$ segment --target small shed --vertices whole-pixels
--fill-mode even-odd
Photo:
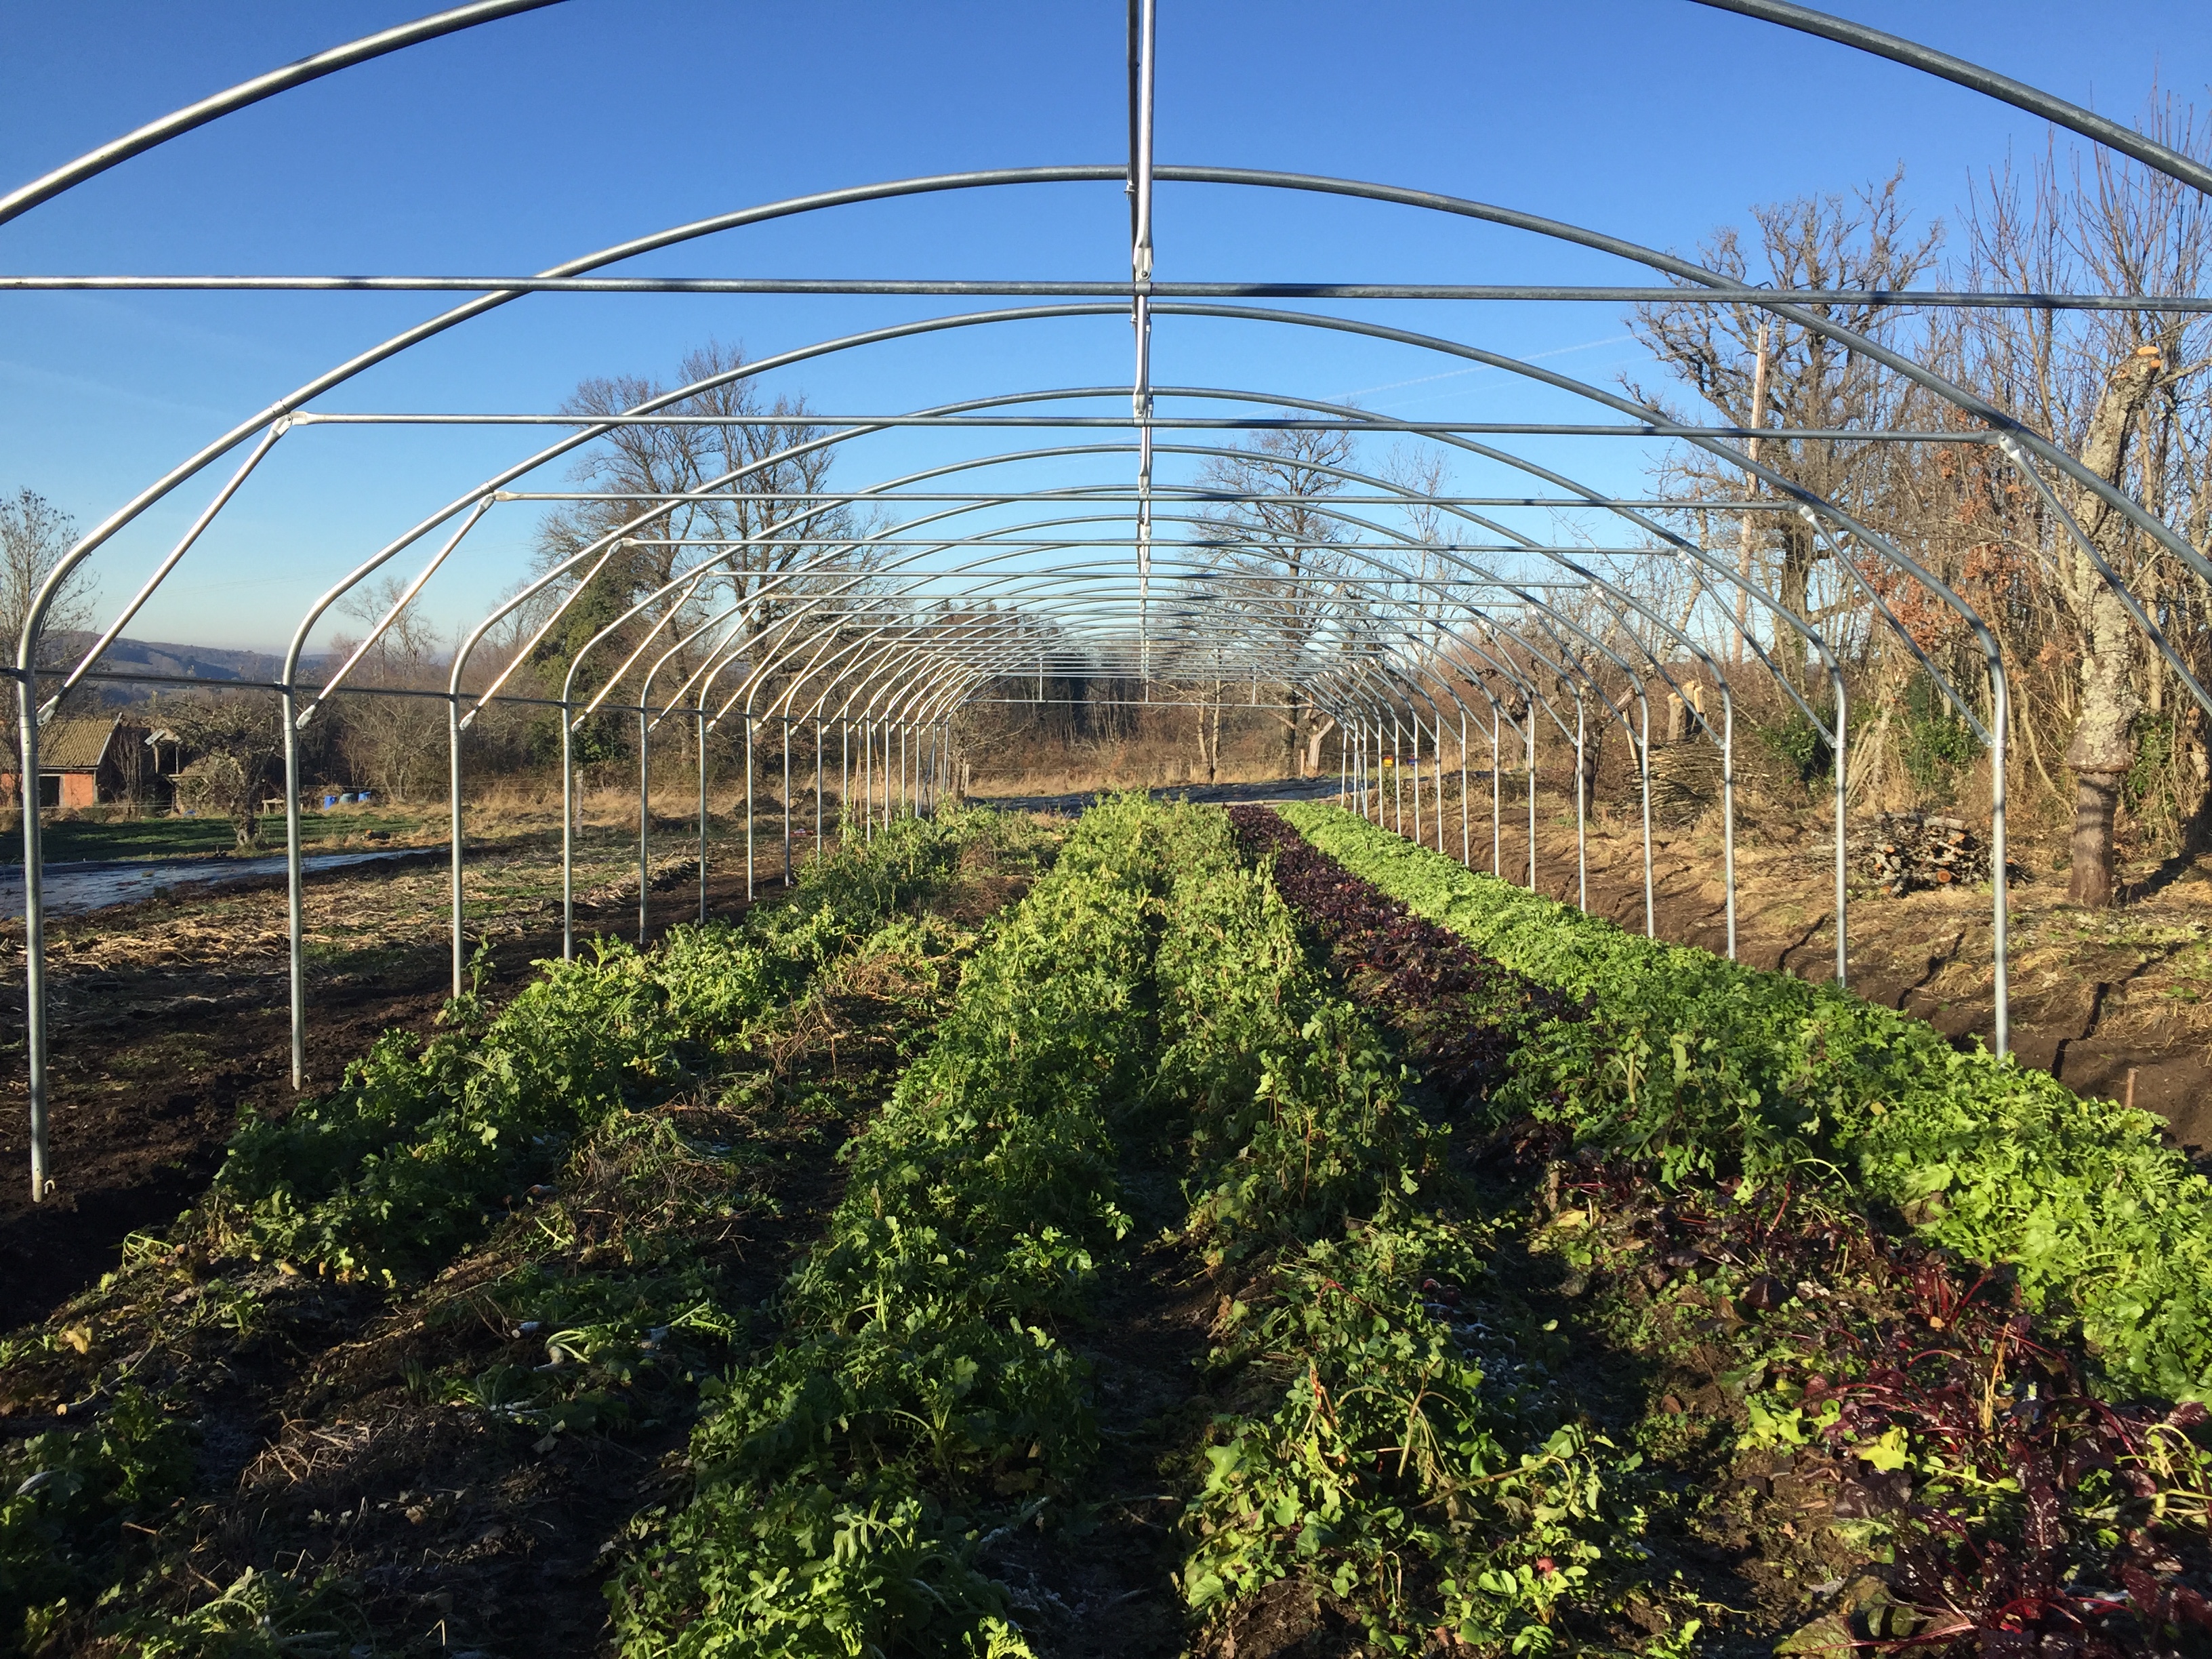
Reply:
[[[88,718],[57,720],[40,728],[39,745],[39,805],[50,808],[77,808],[130,799],[143,799],[156,779],[155,757],[146,751],[147,728],[130,725],[119,714],[112,719]],[[16,796],[18,778],[9,771],[0,775],[0,790],[11,799]]]

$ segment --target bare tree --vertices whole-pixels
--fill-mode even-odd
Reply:
[[[78,537],[74,519],[27,487],[10,497],[0,497],[0,631],[12,666],[17,642],[36,594]],[[43,621],[43,635],[49,637],[82,631],[89,625],[97,589],[89,570],[80,568],[63,584]],[[42,650],[39,661],[46,663],[57,653]]]
[[[257,847],[264,799],[273,782],[283,746],[281,714],[275,701],[266,696],[211,696],[167,702],[162,708],[163,724],[176,735],[183,750],[195,757],[178,775],[179,805],[227,817],[233,823],[239,848]]]
[[[2122,805],[2164,822],[2168,848],[2178,849],[2207,797],[2202,717],[2180,703],[2178,683],[2071,533],[1986,464],[1959,469],[1971,483],[1957,515],[1990,550],[1980,562],[2005,578],[1990,605],[2009,653],[2025,664],[2015,696],[2015,724],[2039,774],[2054,796],[2071,795],[2070,899],[2092,908],[2111,904],[2118,890],[2116,817]],[[1945,339],[1950,372],[2023,422],[2076,454],[2086,467],[2203,547],[2212,527],[2212,399],[2206,388],[2212,325],[2191,313],[2037,313],[1965,314]],[[2200,293],[2212,268],[2212,216],[2200,195],[2163,176],[2075,155],[2065,171],[2049,150],[2021,176],[2006,167],[1974,193],[1963,284],[2183,295]],[[2075,522],[2202,676],[2209,657],[2206,595],[2123,515],[2090,491],[2061,489]],[[2154,99],[2148,125],[2163,143],[2197,154],[2206,148],[2191,115]],[[2063,742],[2071,791],[2049,775],[2041,750]]]
[[[400,692],[443,690],[445,652],[419,609],[411,605],[400,611],[349,676],[350,692],[341,692],[337,703],[343,727],[338,744],[349,765],[392,801],[406,802],[431,776],[446,741],[447,718],[445,704],[433,697],[396,695]],[[391,611],[404,588],[398,577],[388,577],[350,593],[343,605],[351,615],[373,624]],[[331,643],[341,659],[350,656],[358,641],[341,637]]]
[[[1753,307],[1669,302],[1637,307],[1630,325],[1637,337],[1691,390],[1735,425],[1875,429],[1907,423],[1927,399],[1912,382],[1863,355],[1840,348],[1826,335]],[[1700,263],[1739,283],[1770,282],[1778,288],[1858,290],[1905,288],[1933,264],[1943,235],[1939,224],[1916,234],[1908,226],[1900,171],[1851,195],[1808,198],[1754,208],[1755,258],[1733,227],[1720,228],[1699,249]],[[1878,530],[1887,528],[1900,500],[1896,475],[1905,464],[1890,445],[1816,438],[1759,444],[1761,461],[1799,485],[1844,506]],[[1838,580],[1817,597],[1815,575],[1823,555],[1811,526],[1791,514],[1761,514],[1749,533],[1759,579],[1799,616],[1816,620],[1831,607],[1854,611],[1862,604],[1854,584]],[[1863,302],[1814,307],[1816,315],[1887,344],[1903,344],[1921,323],[1911,308]],[[1690,450],[1670,463],[1662,483],[1686,496],[1734,495],[1747,487],[1743,476]],[[1778,621],[1772,647],[1801,685],[1806,684],[1806,647],[1801,637]],[[1656,409],[1673,412],[1667,395],[1626,380],[1630,393]]]
[[[14,668],[21,635],[36,595],[78,537],[74,518],[27,487],[9,497],[0,497],[0,641],[9,667]],[[90,572],[81,567],[62,584],[46,615],[34,661],[42,668],[59,664],[75,635],[89,626],[97,589]],[[21,777],[20,738],[16,720],[7,718],[3,752],[15,775]]]
[[[804,398],[782,396],[766,404],[750,377],[727,378],[744,366],[741,349],[711,341],[687,354],[678,368],[680,386],[721,377],[719,383],[669,405],[671,415],[709,418],[700,425],[622,425],[608,434],[572,470],[578,485],[611,498],[578,503],[546,519],[538,538],[538,568],[548,570],[682,493],[702,492],[649,520],[611,557],[540,653],[549,663],[568,664],[592,635],[641,601],[650,601],[629,633],[638,639],[658,629],[662,650],[726,611],[728,620],[672,659],[675,678],[655,686],[679,684],[714,648],[734,653],[795,602],[836,591],[836,579],[800,570],[816,556],[835,547],[842,572],[866,562],[851,544],[868,524],[845,505],[820,498],[833,461],[822,429],[807,422]],[[586,380],[564,407],[571,413],[618,415],[670,389],[646,376]],[[619,664],[626,653],[617,652],[585,672],[586,685]]]
[[[1246,614],[1255,636],[1267,641],[1285,671],[1280,684],[1285,708],[1280,714],[1285,769],[1304,776],[1316,766],[1320,748],[1335,719],[1305,702],[1293,665],[1311,661],[1342,620],[1347,548],[1354,538],[1343,520],[1318,506],[1346,486],[1331,468],[1348,468],[1356,459],[1356,439],[1346,430],[1277,429],[1230,457],[1213,458],[1201,476],[1202,487],[1257,499],[1231,502],[1205,516],[1210,544],[1196,550],[1211,570],[1218,604]]]

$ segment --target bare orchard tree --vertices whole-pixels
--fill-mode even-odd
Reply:
[[[2014,714],[2030,757],[2054,793],[2066,793],[2042,766],[2040,744],[2061,741],[2073,785],[2069,899],[2091,908],[2111,904],[2117,891],[2116,814],[2124,799],[2140,823],[2160,825],[2166,850],[2179,850],[2204,811],[2208,769],[2203,720],[2069,528],[1994,470],[1962,496],[1955,519],[1973,530],[2011,580],[1992,605],[2010,655],[2021,661]],[[2203,548],[2212,532],[2212,321],[2191,313],[1962,313],[1944,341],[1953,373]],[[2116,165],[2100,151],[2086,167],[2078,152],[2066,172],[2047,154],[2022,179],[2007,169],[1978,189],[1969,216],[1962,284],[2197,295],[2212,272],[2212,216],[2201,195],[2160,175]],[[2201,680],[2212,663],[2212,620],[2203,586],[2092,491],[2060,489],[2075,525],[2151,613]],[[2189,113],[2154,102],[2148,125],[2161,142],[2201,155],[2208,146]]]
[[[416,605],[403,607],[348,678],[350,691],[339,693],[340,750],[355,776],[368,781],[382,798],[403,804],[418,794],[435,775],[446,748],[448,722],[447,704],[437,697],[397,695],[407,691],[443,691],[449,657]],[[356,590],[343,604],[349,613],[373,626],[391,611],[404,588],[397,576]],[[341,662],[351,656],[359,641],[341,636],[332,641],[331,651]]]
[[[1233,456],[1212,459],[1200,477],[1202,488],[1262,499],[1227,502],[1205,516],[1208,544],[1194,549],[1198,562],[1210,567],[1220,604],[1247,614],[1254,638],[1266,641],[1286,668],[1314,658],[1344,620],[1350,528],[1321,505],[1346,486],[1331,468],[1349,467],[1356,461],[1356,438],[1346,430],[1271,430]],[[1304,701],[1298,675],[1286,672],[1279,684],[1286,708],[1280,713],[1285,768],[1295,775],[1306,775],[1316,767],[1321,747],[1335,719]]]
[[[1638,306],[1629,324],[1636,337],[1688,389],[1733,425],[1875,429],[1908,423],[1926,398],[1908,379],[1817,332],[1751,307],[1671,302]],[[1721,227],[1699,247],[1699,262],[1738,283],[1769,282],[1777,288],[1859,290],[1904,289],[1935,262],[1942,227],[1913,233],[1900,197],[1902,171],[1851,195],[1803,198],[1753,209],[1755,246],[1748,251],[1735,227]],[[1759,459],[1792,482],[1845,507],[1880,531],[1893,520],[1899,473],[1911,465],[1893,445],[1817,439],[1753,441]],[[1745,540],[1753,575],[1800,616],[1815,618],[1829,608],[1856,609],[1862,603],[1854,586],[1833,579],[1816,599],[1816,570],[1825,556],[1811,527],[1791,513],[1759,513]],[[1686,497],[1735,495],[1756,483],[1698,450],[1685,449],[1662,469],[1662,488]],[[1885,343],[1904,344],[1923,325],[1908,307],[1859,303],[1810,307],[1818,316]],[[1771,647],[1801,686],[1806,683],[1806,648],[1802,638],[1777,621]],[[1625,389],[1653,409],[1676,413],[1668,393],[1624,380]]]
[[[281,712],[275,698],[264,694],[214,695],[165,702],[161,711],[164,726],[177,736],[181,750],[191,758],[178,776],[179,805],[185,809],[223,816],[232,821],[239,848],[258,847],[259,823],[268,790],[276,786],[283,746]]]

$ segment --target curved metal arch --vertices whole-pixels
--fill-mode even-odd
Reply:
[[[2075,483],[2088,493],[2106,499],[2106,503],[2197,571],[2198,574],[2212,577],[2212,568],[2168,530],[2136,507],[2123,493],[2088,473],[2062,452],[2024,428],[2012,427],[2009,432],[2017,447],[2008,453],[2017,455],[2019,447],[2031,449],[2041,453],[2046,461],[2074,477]],[[2084,113],[2034,92],[2033,88],[2021,89],[2016,83],[2006,82],[1970,64],[1961,64],[1960,60],[1942,58],[1942,55],[1927,53],[1923,49],[1913,48],[1911,53],[1904,57],[1891,50],[1887,54],[1920,68],[1943,74],[1968,85],[2020,102],[2019,94],[2024,90],[2040,101],[2021,106],[2060,111],[2054,118],[2068,119],[2069,125],[2076,125],[2072,117],[2087,118]],[[31,616],[26,621],[23,636],[19,647],[18,675],[22,703],[21,716],[23,729],[23,765],[27,774],[34,764],[39,716],[32,706],[35,700],[36,684],[33,663],[30,656],[37,634],[42,625],[44,614],[58,584],[52,581],[37,596]],[[1809,32],[1824,33],[1871,50],[1886,50],[1881,43],[1895,44],[1895,37],[1880,36],[1866,30],[1852,33],[1853,27],[1796,8],[1776,3],[1774,0],[1745,0],[1731,8],[1775,21],[1787,21],[1791,27],[1809,27]],[[28,922],[33,966],[31,971],[34,978],[40,942],[38,916],[40,907],[36,900],[39,862],[39,840],[36,825],[36,813],[26,814],[27,908],[30,913]],[[1993,744],[1997,757],[1994,781],[2001,799],[2002,787],[2002,748],[2005,718],[2003,705],[2005,695],[2001,653],[1992,653],[1990,664],[1991,675],[1995,732]],[[1957,390],[1940,381],[1940,377],[1930,380],[1930,373],[1906,358],[1887,354],[1870,342],[1862,341],[1857,348],[1876,361],[1881,361],[1949,397]],[[171,131],[183,131],[198,121],[185,122],[180,118],[192,113],[189,110],[131,137],[145,140],[137,147],[143,148],[169,135]],[[1778,305],[1771,307],[1778,314],[1790,316],[1801,325],[1839,339],[1850,334],[1850,330],[1838,331],[1833,325],[1796,311],[1792,307]],[[2154,145],[2149,149],[2157,153],[2154,157],[2141,147],[2148,142],[2137,139],[2131,149],[2126,143],[2128,136],[2116,129],[2124,151],[2151,161],[2152,165],[2163,167],[2170,173],[2174,170],[2169,163],[2179,160]],[[2170,653],[2170,647],[2160,635],[2148,623],[2139,604],[2136,604],[2117,580],[2113,584],[2130,602],[2128,607],[2140,625],[2145,626],[2160,652]],[[2172,664],[2202,705],[2212,711],[2212,702],[2183,665]],[[57,579],[64,576],[91,551],[91,547],[81,543],[64,560],[63,568],[56,572]],[[210,108],[200,119],[211,119],[249,99],[227,94],[214,102],[222,106]],[[32,1036],[34,1049],[43,1049],[43,1000],[34,996],[40,1006],[33,1012]],[[463,307],[449,321],[434,320],[418,337],[426,338],[441,326],[449,326],[477,311],[477,307]],[[267,96],[270,91],[282,90],[283,84],[294,84],[298,79],[312,78],[303,73],[284,80],[284,72],[280,72],[266,91],[255,93],[253,96]],[[2000,830],[1999,850],[2000,871],[1996,887],[1999,896],[1999,930],[2002,936],[2003,881],[2002,869],[2002,849]],[[1011,174],[994,176],[988,182],[1035,182],[1034,169],[1026,176],[1018,179]],[[1859,535],[1863,542],[1869,542],[1862,526],[1853,525],[1839,515],[1836,520],[1849,532]],[[511,290],[488,297],[483,310],[519,295]],[[111,159],[98,163],[104,167],[135,151],[129,148],[128,139]],[[2001,1050],[2003,1043],[2003,1000],[2000,987],[1998,1045]],[[77,180],[74,176],[54,182],[50,194],[69,187]],[[291,671],[288,670],[286,680],[287,714],[289,717]],[[2003,418],[1992,410],[1984,410],[1996,426]],[[1107,177],[1119,177],[1118,169],[1100,169],[1098,173]],[[102,540],[112,533],[112,526],[94,533]],[[1977,724],[1972,710],[1962,708],[1960,711],[1972,723]],[[221,453],[230,446],[227,445],[210,453],[208,459]],[[2047,488],[2038,477],[2035,480],[2037,489],[2047,491]],[[1173,172],[1161,169],[1159,176],[1173,177]],[[241,441],[254,428],[247,428],[238,441]],[[1368,192],[1377,199],[1387,199],[1372,191]],[[404,344],[394,344],[393,350],[406,349]],[[1980,630],[1987,649],[1986,629]],[[2189,178],[2188,173],[2174,173],[2175,177]],[[343,67],[343,62],[334,62],[331,67]],[[2002,971],[2002,947],[2000,950],[2000,976]],[[245,88],[234,88],[234,94],[241,94]],[[2070,526],[2078,537],[2078,527]],[[410,27],[421,30],[422,24]],[[1140,313],[1145,302],[1139,300]],[[463,14],[473,9],[463,8]],[[288,717],[288,728],[293,724]],[[349,49],[339,49],[341,54]],[[1972,72],[1962,76],[1961,70]],[[2077,125],[2077,130],[2089,130]],[[1076,170],[1089,174],[1088,170]],[[22,206],[33,204],[26,201]],[[1149,433],[1146,440],[1149,447]],[[1869,46],[1869,40],[1877,43]]]

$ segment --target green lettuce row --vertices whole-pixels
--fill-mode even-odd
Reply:
[[[1376,1030],[1308,961],[1290,911],[1261,872],[1237,871],[1179,881],[1157,962],[1166,1048],[1157,1085],[1185,1103],[1197,1156],[1190,1231],[1217,1261],[1239,1259],[1259,1272],[1229,1318],[1222,1359],[1243,1361],[1275,1388],[1273,1405],[1218,1420],[1204,1481],[1185,1516],[1195,1544],[1181,1575],[1186,1601],[1200,1616],[1219,1620],[1267,1585],[1293,1577],[1360,1614],[1379,1650],[1427,1650],[1439,1629],[1486,1649],[1543,1651],[1554,1605],[1580,1589],[1624,1521],[1606,1500],[1604,1442],[1582,1430],[1522,1354],[1543,1341],[1532,1331],[1492,1353],[1504,1312],[1478,1295],[1486,1272],[1480,1238],[1435,1212],[1447,1196],[1443,1132],[1425,1123],[1402,1097],[1406,1075]],[[1431,1296],[1438,1289],[1488,1310],[1467,1320]]]
[[[822,965],[904,905],[946,883],[969,840],[992,832],[990,814],[951,813],[938,820],[900,819],[869,842],[848,842],[804,868],[790,900],[755,908],[738,922],[677,928],[650,951],[601,939],[578,961],[550,963],[495,1017],[471,994],[447,1006],[442,1031],[423,1042],[402,1031],[384,1034],[331,1095],[305,1103],[280,1122],[249,1117],[232,1141],[206,1211],[218,1247],[307,1263],[343,1277],[376,1277],[389,1284],[441,1264],[488,1226],[490,1209],[558,1168],[574,1137],[623,1108],[659,1097],[744,1039],[750,1026],[803,987]]]
[[[1699,949],[1651,942],[1568,907],[1468,870],[1337,808],[1303,804],[1279,809],[1315,846],[1508,967],[1591,1007],[1589,1019],[1553,1021],[1529,1033],[1495,1107],[1569,1121],[1580,1134],[1652,1154],[1671,1180],[1739,1174],[1747,1180],[1810,1182],[1898,1212],[1927,1237],[1970,1260],[2012,1267],[2031,1305],[2072,1316],[2106,1372],[2107,1391],[2212,1399],[2212,1186],[2162,1141],[2158,1117],[2077,1096],[2048,1075],[1978,1049],[1961,1053],[1927,1024],[1827,986],[1744,967]]]
[[[781,1294],[781,1340],[766,1357],[724,1379],[692,1444],[695,1495],[609,1589],[623,1651],[632,1656],[844,1656],[877,1651],[1026,1655],[987,1559],[995,1540],[1079,1477],[1096,1450],[1085,1377],[1049,1328],[1085,1304],[1098,1251],[1114,1247],[1130,1225],[1115,1202],[1114,1121],[1142,1093],[1153,1048],[1151,972],[1163,901],[1175,872],[1231,856],[1225,838],[1194,833],[1199,815],[1133,799],[1110,802],[1087,813],[1046,877],[969,963],[956,1003],[874,1123],[848,1146],[848,1186],[824,1236]]]

